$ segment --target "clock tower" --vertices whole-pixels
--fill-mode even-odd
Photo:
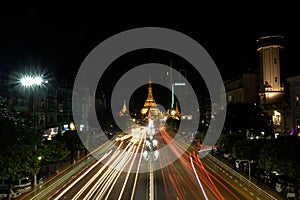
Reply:
[[[285,128],[286,108],[286,104],[284,100],[284,88],[281,83],[280,70],[280,52],[283,48],[282,43],[283,37],[279,35],[269,36],[261,37],[257,40],[258,46],[258,50],[260,58],[260,91],[259,89],[260,103],[261,107],[265,110],[272,119],[273,124],[275,129],[275,135],[286,133]]]
[[[258,44],[258,51],[260,55],[260,70],[261,68],[260,93],[261,98],[264,104],[273,104],[282,100],[284,93],[284,89],[281,84],[280,69],[280,50],[283,49],[281,42],[283,38],[282,36],[266,36],[260,38],[257,40]]]

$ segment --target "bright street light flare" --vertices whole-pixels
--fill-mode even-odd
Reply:
[[[21,78],[20,81],[21,85],[24,87],[40,86],[44,81],[42,77],[43,76],[38,76],[34,77],[30,76],[25,76]]]

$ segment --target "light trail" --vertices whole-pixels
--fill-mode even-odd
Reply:
[[[100,159],[95,163],[79,177],[74,181],[67,187],[62,191],[60,193],[57,197],[54,198],[54,200],[59,200],[59,198],[60,198],[71,188],[77,183],[86,175],[94,168],[104,160],[112,151],[111,149],[108,153],[107,153]]]
[[[233,193],[235,192],[233,192],[223,183],[217,178],[209,172],[208,172],[212,178],[216,181],[221,185],[222,185],[223,188],[229,192],[232,196],[233,197],[238,200],[241,199],[235,194]],[[235,187],[235,186],[225,179],[223,177],[219,176],[221,179],[233,188],[237,190],[238,192],[239,190],[239,188]],[[213,169],[206,164],[204,163],[208,169],[209,168],[211,171],[215,171]],[[217,174],[216,172],[213,173]],[[242,192],[241,193],[242,195]]]
[[[141,141],[140,139],[137,147],[135,146],[136,142],[136,138],[131,138],[131,139],[129,143],[132,149],[133,146],[133,151],[129,151],[130,156],[126,158],[126,162],[123,166],[121,170],[119,171],[117,176],[114,181],[113,184],[107,184],[107,187],[110,186],[110,189],[107,194],[105,199],[107,199],[109,196],[112,190],[123,170],[128,164],[128,163],[131,159],[130,169],[129,169],[124,182],[123,185],[123,186],[119,195],[119,200],[122,197],[127,181],[129,177],[130,172],[132,169],[133,164],[135,161],[135,160],[138,150],[141,146],[142,139]],[[102,196],[98,195],[97,199],[101,198],[102,200]],[[132,156],[134,156],[134,159],[132,159]]]
[[[118,148],[110,158],[92,178],[88,182],[73,198],[74,200],[80,198],[83,194],[86,191],[90,188],[88,192],[83,199],[107,199],[110,195],[111,192],[125,167],[130,163],[129,169],[119,196],[119,200],[121,198],[125,189],[130,173],[129,173],[132,169],[133,165],[136,160],[136,156],[139,149],[144,148],[144,144],[145,142],[143,138],[138,140],[137,139],[127,135],[127,137],[122,139],[120,144]],[[120,148],[123,144],[123,140],[125,140],[128,139],[129,141],[124,149],[121,152]],[[140,157],[139,166],[142,159]],[[106,171],[103,173],[104,169]],[[94,182],[98,179],[96,183]]]
[[[107,165],[109,165],[113,160],[114,162],[114,156],[119,154],[117,154],[118,151],[121,147],[122,143],[121,142],[117,149],[110,158],[99,171],[96,175],[91,178],[84,187],[82,187],[79,191],[72,199],[73,200],[74,200],[78,199],[81,194],[90,186],[92,182],[94,182],[97,177],[103,172]]]
[[[137,154],[139,148],[140,148],[142,140],[140,140],[139,143],[137,150],[137,152],[134,152],[134,157],[132,162],[131,163],[130,168],[127,173],[124,183],[119,196],[118,200],[120,200],[123,194],[125,187],[131,171],[132,169],[133,164],[135,161]],[[143,144],[145,144],[145,139],[144,142]],[[141,155],[142,157],[142,154]]]
[[[142,159],[142,154],[140,154],[139,162],[138,165],[136,173],[134,182],[132,191],[131,198],[129,199],[133,200],[135,192],[135,190],[137,182],[139,171]],[[146,145],[145,138],[145,133],[144,133],[142,150],[142,152],[141,150],[142,153],[145,148],[145,143]]]
[[[199,185],[206,200],[208,200],[208,198],[206,194],[205,190],[204,190],[200,180],[195,169],[193,162],[192,157],[190,157],[190,161],[194,172],[197,179]]]
[[[201,182],[202,181],[209,190],[217,199],[224,200],[223,196],[221,194],[209,176],[209,175],[203,166],[201,166],[201,163],[196,162],[197,166],[199,169],[198,171],[194,165],[194,161],[192,156],[187,153],[181,145],[177,142],[163,129],[162,130],[160,135],[163,140],[169,147],[178,159],[180,165],[183,170],[180,176],[178,173],[179,169],[178,168],[179,166],[176,167],[172,165],[168,165],[170,166],[166,167],[172,169],[172,171],[168,173],[168,175],[173,174],[171,180],[172,185],[176,192],[179,197],[183,199],[182,194],[184,194],[183,189],[188,187],[189,195],[195,195],[194,199],[195,198],[199,198],[194,191],[198,189],[194,188],[198,184],[199,185],[203,195],[205,199],[208,199],[208,196]],[[165,179],[164,184],[166,188],[166,192],[168,189]],[[164,179],[165,170],[162,170],[163,178]],[[201,177],[199,176],[201,171],[202,175]],[[177,174],[179,179],[176,178]],[[194,160],[198,162],[198,159]],[[188,199],[192,196],[187,197]],[[177,173],[173,173],[177,171]]]
[[[118,144],[110,151],[111,146],[107,145],[102,149],[98,150],[106,153],[97,161],[91,164],[87,167],[77,176],[70,181],[60,190],[55,194],[53,200],[58,200],[64,198],[64,195],[75,193],[72,200],[89,200],[102,199],[100,200],[114,199],[118,200],[125,199],[133,200],[140,195],[136,190],[139,185],[140,178],[139,173],[141,167],[145,164],[142,153],[146,147],[146,129],[140,129],[140,133],[134,131],[134,134],[125,135],[116,139],[112,144]],[[164,188],[166,200],[177,199],[183,200],[190,199],[212,199],[225,200],[218,188],[222,188],[231,195],[234,200],[239,198],[228,187],[235,187],[229,184],[227,188],[223,183],[208,171],[206,170],[209,166],[201,161],[194,151],[191,154],[184,149],[186,143],[180,139],[176,141],[163,127],[159,133],[154,136],[158,142],[160,147],[167,146],[160,149],[159,164],[161,172],[160,180],[162,180],[161,184]],[[147,195],[149,200],[155,199],[155,192],[158,188],[153,187],[159,179],[155,180],[152,168],[150,170],[150,179],[148,179],[148,184],[145,195]],[[89,174],[89,179],[83,184],[83,177]],[[136,174],[131,176],[130,172],[134,170],[136,166]],[[165,167],[162,167],[163,163],[171,163]],[[172,158],[177,158],[175,162],[171,161]],[[82,181],[82,186],[76,188]],[[217,188],[215,183],[219,183]],[[103,166],[99,166],[102,162]],[[137,156],[138,152],[141,155]]]
[[[107,199],[109,195],[117,181],[122,172],[126,166],[129,162],[131,158],[133,155],[133,153],[128,153],[130,154],[129,158],[127,157],[126,159],[125,157],[121,160],[123,161],[119,163],[122,167],[120,171],[114,170],[116,172],[113,174],[118,174],[114,177],[111,177],[109,182],[110,183],[105,185],[104,190],[103,188],[101,189],[99,194],[94,198],[92,199],[102,199],[102,197],[107,190],[109,186],[110,188],[110,190],[109,190],[107,195],[105,199]],[[134,148],[136,148],[135,145]],[[113,182],[111,181],[114,180]]]
[[[111,165],[114,167],[108,167],[108,169],[101,177],[88,193],[85,197],[84,199],[89,199],[97,190],[100,191],[101,195],[103,192],[103,187],[107,188],[108,187],[104,187],[108,184],[106,184],[103,186],[100,184],[104,181],[109,182],[111,182],[112,178],[120,177],[116,175],[116,171],[115,169],[121,165],[122,165],[123,167],[126,162],[127,157],[124,157],[129,154],[128,153],[126,150],[128,148],[133,148],[128,146],[131,146],[128,144],[125,149],[121,154],[119,154],[117,158],[119,158],[120,159],[112,158],[114,161]],[[107,162],[101,169],[103,169],[102,171],[108,166]],[[97,178],[99,175],[95,176],[93,176]],[[123,153],[124,154],[126,155],[123,156]],[[100,186],[101,190],[99,188]]]
[[[197,155],[195,155],[195,151],[194,150],[193,154],[192,154],[196,161],[199,161],[197,162],[196,163],[196,164],[202,171],[210,182],[211,186],[215,189],[214,190],[212,190],[216,192],[216,196],[220,196],[218,197],[222,200],[224,200],[224,198],[217,188],[213,181],[212,180],[209,173],[204,167],[201,161]]]

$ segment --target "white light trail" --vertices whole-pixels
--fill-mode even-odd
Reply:
[[[190,161],[195,175],[200,187],[200,189],[201,189],[204,196],[206,200],[208,200],[208,198],[205,191],[204,190],[204,189],[196,172],[193,162],[192,157],[190,157]]]
[[[95,167],[107,157],[112,151],[111,149],[108,153],[107,153],[100,159],[94,164],[93,165],[93,166],[86,171],[79,177],[74,181],[67,187],[62,191],[60,193],[54,200],[58,200],[71,188],[78,182],[87,174]]]
[[[141,162],[143,155],[141,154],[140,156],[138,165],[136,174],[134,182],[132,191],[131,198],[130,200],[133,200],[136,186],[137,182],[139,169],[141,164]],[[145,146],[145,132],[143,135],[143,145],[141,151],[142,152],[144,150]]]
[[[119,196],[118,200],[122,200],[121,199],[122,196],[126,185],[131,171],[132,169],[133,164],[135,161],[137,154],[139,148],[140,148],[142,140],[140,140],[137,148],[134,148],[137,150],[133,152],[134,156],[134,158],[133,158],[129,169],[126,176],[123,186],[119,195]]]

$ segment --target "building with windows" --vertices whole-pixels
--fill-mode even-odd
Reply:
[[[259,102],[258,90],[259,86],[259,78],[260,74],[259,71],[249,71],[228,81],[224,83],[226,91],[227,101],[229,103],[239,103],[254,104]]]
[[[290,95],[290,106],[289,125],[291,132],[291,134],[297,134],[300,136],[300,94],[300,75],[292,77],[286,79],[289,82],[290,86],[289,85]]]
[[[289,106],[285,97],[285,90],[283,84],[281,83],[280,68],[280,53],[283,48],[282,43],[283,37],[278,35],[270,36],[261,37],[257,40],[260,65],[260,70],[256,71],[249,71],[244,73],[237,77],[225,82],[226,94],[228,103],[242,103],[259,105],[268,115],[272,121],[275,129],[275,135],[282,135],[290,132],[288,121]]]
[[[72,105],[73,83],[66,80],[49,81],[40,87],[29,87],[25,88],[21,86],[8,74],[1,74],[0,79],[0,93],[1,99],[5,100],[6,106],[10,111],[18,111],[25,115],[32,117],[34,124],[36,130],[46,135],[56,134],[57,132],[66,130],[84,128],[88,128],[88,118],[87,114],[82,114],[88,112],[81,111],[73,113]],[[77,103],[83,106],[84,109],[88,109],[91,107],[90,102],[84,92],[86,91],[76,91],[74,94],[79,96],[82,101]],[[103,92],[101,97],[96,97],[95,102],[95,106],[97,110],[106,109],[106,101]],[[81,120],[82,124],[74,124],[73,115],[79,116]],[[76,107],[76,102],[73,106]]]

